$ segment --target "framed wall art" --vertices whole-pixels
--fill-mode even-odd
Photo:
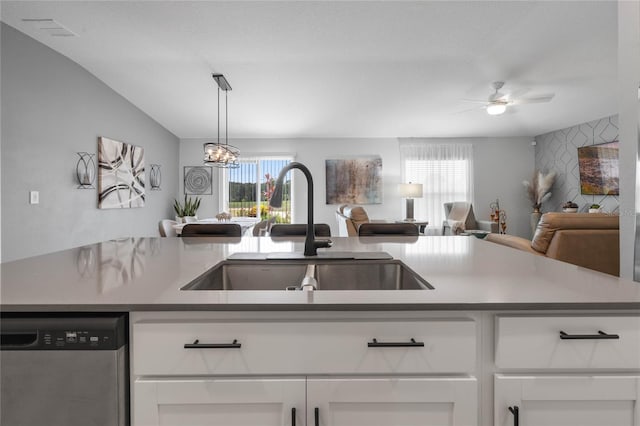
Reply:
[[[613,142],[595,145],[586,146],[578,148],[578,158],[581,194],[586,195],[619,195],[619,144],[617,140]]]
[[[99,137],[98,144],[98,208],[103,209],[144,207],[145,202],[145,176],[144,149],[137,146],[103,137]]]
[[[212,194],[212,167],[208,166],[184,166],[184,193],[188,195],[208,195]]]
[[[378,156],[369,156],[364,157],[337,159],[326,159],[326,204],[340,204],[344,203],[353,204],[382,204],[382,159]]]

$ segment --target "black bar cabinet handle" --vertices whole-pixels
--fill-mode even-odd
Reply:
[[[418,342],[413,338],[410,339],[410,342],[379,342],[374,338],[372,342],[368,342],[368,347],[424,347],[424,342]]]
[[[291,415],[292,419],[291,424],[292,426],[296,426],[296,409],[294,406],[291,410]]]
[[[191,344],[184,344],[185,349],[214,349],[237,348],[241,348],[241,343],[238,343],[238,339],[234,339],[232,343],[199,343],[198,338]]]
[[[513,424],[513,426],[519,426],[519,407],[517,406],[510,407],[512,406],[508,407],[509,411],[513,414],[514,419]]]
[[[319,407],[315,407],[314,414],[314,420],[315,426],[319,426]]]
[[[563,331],[559,331],[560,339],[566,340],[587,339],[618,339],[620,338],[618,334],[609,334],[599,330],[597,334],[582,334],[578,335],[568,334]]]

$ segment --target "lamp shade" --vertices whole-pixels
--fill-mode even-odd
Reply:
[[[399,184],[399,192],[402,198],[423,198],[423,185],[421,184],[407,183],[409,184]]]

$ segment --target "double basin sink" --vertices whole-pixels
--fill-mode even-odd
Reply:
[[[258,261],[244,260],[225,260],[182,288],[184,290],[302,290],[301,284],[312,278],[313,286],[304,286],[305,290],[420,290],[434,289],[429,283],[401,262],[393,259],[363,259],[359,260],[329,259],[290,259],[272,260],[267,259]]]

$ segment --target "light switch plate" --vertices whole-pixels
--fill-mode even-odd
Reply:
[[[39,204],[39,192],[37,191],[30,191],[29,196],[30,194],[30,204]]]

